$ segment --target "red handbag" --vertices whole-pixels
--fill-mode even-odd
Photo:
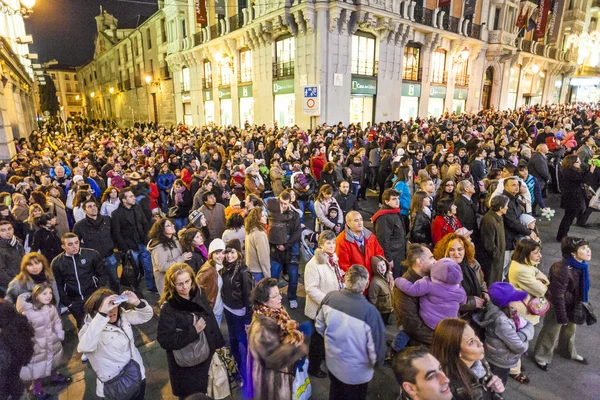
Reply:
[[[522,301],[525,306],[529,312],[534,315],[541,316],[545,314],[550,308],[550,304],[545,297],[532,297],[528,302]]]

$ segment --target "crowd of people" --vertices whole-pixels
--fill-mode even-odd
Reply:
[[[559,335],[568,345],[567,353],[574,362],[589,363],[575,350],[575,326],[596,321],[589,303],[591,249],[587,240],[568,235],[573,222],[583,227],[596,206],[592,196],[599,186],[600,106],[584,103],[527,107],[509,111],[492,110],[376,124],[322,125],[313,130],[261,126],[188,128],[138,124],[126,129],[112,128],[101,121],[78,121],[66,135],[48,123],[17,143],[17,156],[0,166],[0,348],[0,398],[20,399],[26,382],[31,398],[48,399],[47,386],[68,384],[72,378],[57,372],[62,362],[63,320],[72,316],[78,331],[77,350],[96,376],[96,396],[109,399],[144,399],[147,373],[134,340],[134,325],[145,324],[156,314],[148,299],[159,298],[157,341],[166,352],[171,390],[179,399],[223,398],[234,385],[247,398],[284,400],[309,397],[310,379],[330,379],[330,399],[365,399],[375,368],[387,361],[393,366],[403,399],[500,399],[509,378],[528,384],[520,359],[527,350],[540,370],[549,370]],[[541,271],[541,242],[536,222],[541,212],[550,212],[544,201],[551,191],[560,193],[564,214],[555,239],[561,243],[562,259],[551,266],[548,276]],[[380,204],[367,230],[361,206],[371,191]],[[297,309],[300,273],[306,294],[302,324],[291,318],[286,309]],[[395,321],[397,336],[387,344],[385,326]],[[528,349],[536,324],[543,324],[534,349]],[[220,329],[227,325],[228,341]]]

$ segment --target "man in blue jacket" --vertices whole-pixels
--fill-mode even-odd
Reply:
[[[385,328],[382,318],[375,306],[369,303],[363,293],[369,283],[369,273],[365,267],[355,264],[350,267],[345,275],[345,289],[328,293],[322,302],[315,321],[315,327],[318,333],[324,337],[326,353],[326,361],[331,382],[329,400],[359,400],[366,399],[368,384],[373,377],[375,367],[383,364],[386,352]]]

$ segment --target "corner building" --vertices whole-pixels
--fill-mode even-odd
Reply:
[[[557,33],[533,40],[534,31],[514,28],[538,6],[538,2],[509,0],[494,1],[488,0],[360,0],[326,1],[256,0],[250,7],[245,0],[206,2],[203,11],[199,1],[164,0],[164,10],[168,32],[167,61],[173,74],[177,121],[193,125],[216,124],[242,126],[245,122],[281,126],[296,124],[302,128],[324,123],[374,122],[440,115],[444,112],[476,112],[483,108],[507,109],[529,104],[564,101],[568,81],[575,71],[574,51],[563,51],[562,17],[553,26]],[[320,85],[320,116],[312,117],[303,114],[303,89],[305,85]],[[564,1],[556,0],[563,9],[567,7]],[[562,83],[559,91],[555,86],[557,79]]]

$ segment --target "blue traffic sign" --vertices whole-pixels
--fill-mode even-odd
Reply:
[[[305,87],[304,90],[304,98],[314,98],[318,97],[318,87],[314,86],[310,86],[312,87]]]

